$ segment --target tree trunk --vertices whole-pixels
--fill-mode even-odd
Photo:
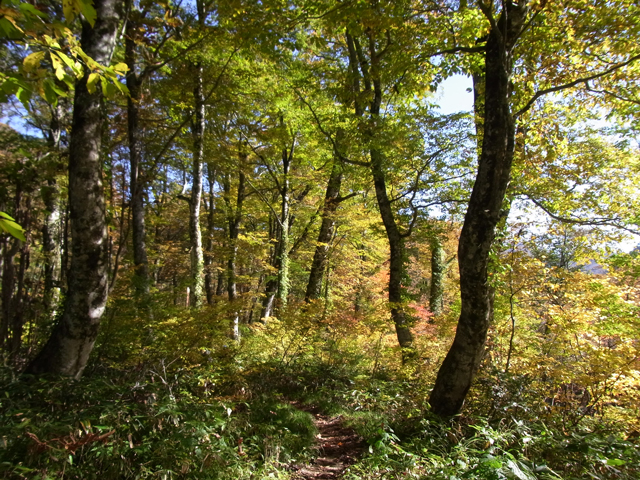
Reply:
[[[103,116],[101,105],[103,96],[99,85],[93,94],[86,89],[89,72],[85,70],[85,75],[76,84],[72,127],[70,137],[69,160],[69,203],[71,223],[72,250],[68,290],[61,318],[45,346],[27,368],[27,372],[32,374],[47,373],[61,374],[79,378],[84,370],[98,333],[100,321],[105,309],[108,293],[107,260],[106,256],[107,236],[104,193],[102,179],[102,163],[100,157]],[[84,51],[100,64],[109,65],[115,42],[115,36],[118,25],[118,0],[95,0],[94,5],[98,15],[93,28],[83,21],[81,44]]]
[[[403,350],[403,361],[413,356],[413,335],[410,329],[410,319],[404,309],[406,293],[403,284],[406,274],[406,255],[404,237],[398,228],[387,192],[383,153],[375,145],[375,125],[380,119],[380,109],[383,93],[381,77],[380,52],[377,51],[373,32],[367,31],[369,59],[367,59],[357,38],[347,33],[347,41],[349,53],[349,62],[352,75],[352,84],[351,89],[354,96],[355,112],[357,116],[363,114],[363,109],[359,102],[360,80],[362,79],[365,91],[372,95],[369,105],[369,112],[371,123],[366,133],[370,147],[370,167],[374,182],[377,202],[389,242],[390,252],[389,302],[399,344]]]
[[[340,195],[340,191],[342,179],[342,169],[338,159],[334,159],[333,165],[326,191],[321,223],[320,230],[318,234],[317,244],[313,259],[305,297],[306,302],[320,298],[322,290],[322,282],[326,266],[330,244],[335,228],[335,213],[339,204],[338,199]]]
[[[55,320],[60,300],[60,290],[62,260],[61,255],[62,231],[60,200],[60,191],[55,177],[58,169],[57,164],[59,160],[59,148],[62,129],[60,120],[61,114],[61,106],[59,102],[56,107],[51,108],[52,117],[48,134],[48,143],[56,158],[56,164],[49,174],[46,186],[41,189],[43,202],[45,206],[45,216],[42,229],[42,243],[44,270],[44,286],[43,299],[45,311],[50,319]]]
[[[444,290],[444,278],[446,270],[446,261],[445,254],[441,239],[436,234],[431,241],[431,277],[429,303],[431,313],[436,317],[442,315]]]
[[[11,360],[15,363],[18,357],[22,343],[23,329],[24,325],[25,297],[25,274],[29,264],[30,252],[30,236],[27,232],[26,238],[27,242],[20,242],[20,258],[17,275],[16,291],[11,303],[12,328],[11,343],[9,351]],[[28,232],[30,228],[31,218],[31,197],[27,195],[25,200],[23,213],[20,217],[22,227]]]
[[[149,293],[149,273],[146,243],[145,211],[144,200],[144,185],[142,180],[141,151],[141,145],[139,128],[139,107],[141,96],[141,80],[136,73],[136,46],[134,41],[136,24],[129,18],[126,28],[125,51],[125,60],[129,70],[126,76],[126,83],[130,93],[127,99],[127,122],[130,164],[130,180],[131,214],[134,269],[134,286],[136,294],[142,299],[147,297]]]
[[[238,250],[238,240],[242,218],[242,211],[245,194],[245,175],[242,168],[247,156],[241,154],[236,204],[235,209],[231,207],[230,190],[230,182],[227,175],[224,186],[225,192],[225,201],[227,204],[227,210],[229,230],[229,255],[227,267],[227,286],[228,298],[232,309],[233,339],[239,342],[240,338],[239,322],[240,314],[237,303],[236,266],[236,262]]]
[[[193,140],[194,138],[193,157],[192,186],[190,204],[190,230],[191,256],[191,306],[199,307],[203,304],[204,281],[204,260],[201,231],[199,219],[202,193],[203,175],[203,146],[205,122],[205,104],[203,88],[203,69],[201,65],[196,65],[195,70],[196,85],[194,89],[195,111],[195,121],[192,126]]]
[[[273,277],[270,272],[267,277],[262,305],[261,313],[260,317],[262,321],[266,321],[272,314],[278,285],[277,277]],[[275,239],[276,244],[270,253],[271,260],[270,262],[272,267],[279,271],[278,256],[277,254],[278,250],[277,242],[280,237],[278,220],[274,214],[270,216],[269,227],[269,237],[270,241]]]
[[[215,182],[213,168],[208,168],[209,200],[209,209],[207,217],[207,247],[204,255],[205,273],[205,288],[207,304],[213,305],[215,292],[214,285],[213,259],[214,237],[213,235],[215,222],[214,195],[214,184]]]
[[[286,308],[289,289],[289,239],[290,217],[290,196],[289,173],[290,166],[293,153],[293,147],[290,152],[285,148],[282,155],[283,159],[283,176],[281,190],[281,211],[280,220],[281,224],[280,233],[280,237],[277,245],[278,278],[278,294],[279,308]]]
[[[465,218],[458,248],[461,294],[461,312],[454,341],[439,371],[429,402],[434,412],[442,416],[454,415],[460,411],[474,376],[483,357],[487,332],[493,316],[493,292],[488,280],[489,255],[509,181],[515,142],[515,127],[509,104],[510,77],[512,72],[511,53],[526,16],[524,9],[510,3],[506,3],[507,10],[501,14],[496,28],[490,31],[485,54],[485,100],[484,131],[482,149],[478,164],[478,171]]]
[[[413,349],[413,335],[410,330],[409,319],[404,309],[404,305],[406,298],[406,289],[403,285],[403,281],[406,282],[406,254],[404,238],[400,233],[395,220],[386,188],[382,154],[376,149],[371,149],[371,166],[378,205],[390,246],[389,291],[388,297],[391,308],[391,315],[395,325],[398,342],[403,349]],[[410,356],[410,352],[403,353],[403,358]]]

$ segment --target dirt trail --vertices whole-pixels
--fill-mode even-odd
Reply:
[[[342,416],[329,417],[321,414],[316,408],[297,404],[296,408],[309,412],[314,416],[318,432],[316,439],[316,444],[313,448],[317,450],[318,456],[311,464],[299,467],[293,477],[297,480],[310,479],[339,479],[347,467],[353,464],[361,457],[365,447],[364,440],[352,430],[344,425]]]

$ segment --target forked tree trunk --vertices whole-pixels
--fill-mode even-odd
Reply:
[[[353,94],[356,116],[362,115],[364,110],[359,101],[361,79],[364,86],[364,91],[371,95],[369,106],[370,126],[367,135],[370,146],[370,169],[373,177],[377,202],[390,246],[389,304],[399,344],[403,351],[403,362],[414,355],[413,344],[413,335],[410,329],[410,318],[405,310],[406,293],[403,284],[406,274],[406,260],[405,237],[408,233],[402,234],[396,221],[387,191],[384,153],[375,144],[375,124],[380,121],[380,110],[383,92],[381,76],[381,53],[377,51],[373,32],[367,32],[369,57],[367,59],[357,38],[346,33],[349,56],[349,62],[352,79],[351,89]]]
[[[497,23],[498,29],[491,29],[487,42],[485,56],[485,92],[482,151],[478,163],[478,171],[460,237],[458,251],[461,294],[461,312],[454,341],[439,371],[429,402],[434,412],[442,416],[454,415],[459,412],[483,357],[487,332],[493,317],[493,293],[488,281],[489,254],[494,238],[509,180],[514,151],[515,137],[515,123],[510,110],[509,98],[512,67],[511,54],[526,18],[526,9],[508,2]]]
[[[99,83],[94,93],[90,93],[87,88],[88,71],[76,84],[69,153],[69,203],[71,222],[72,251],[67,294],[62,315],[46,345],[27,368],[26,372],[34,374],[51,373],[80,377],[86,365],[97,336],[101,317],[105,309],[108,293],[107,260],[106,256],[107,236],[104,193],[102,179],[102,164],[100,156],[103,118],[102,101],[103,96]],[[83,21],[81,44],[84,51],[100,64],[109,65],[115,42],[115,37],[118,23],[119,0],[95,0],[94,5],[98,15],[93,28]]]

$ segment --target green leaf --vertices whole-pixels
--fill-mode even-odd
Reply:
[[[21,87],[16,91],[16,96],[23,105],[28,111],[29,107],[29,103],[30,97],[31,99],[32,91],[31,90],[26,88]]]
[[[76,15],[75,6],[75,2],[72,0],[63,0],[62,5],[63,3],[63,12],[66,19],[68,23],[70,23],[74,20]]]
[[[129,67],[124,63],[119,63],[115,65],[114,64],[113,68],[116,73],[120,75],[124,75],[129,71]]]
[[[24,231],[21,226],[13,221],[4,219],[0,219],[0,229],[18,239],[24,242],[26,239],[23,233]]]
[[[80,10],[83,15],[88,23],[93,27],[95,23],[97,17],[97,13],[92,4],[92,0],[79,0],[79,4]]]
[[[96,85],[99,79],[101,78],[99,74],[95,73],[91,73],[88,78],[87,83],[87,87],[88,91],[92,94],[95,93],[96,89]]]
[[[606,464],[609,466],[621,466],[626,464],[627,462],[621,459],[609,458],[608,460],[607,458]]]
[[[1,212],[0,210],[0,217],[4,218],[8,220],[15,221],[15,219],[4,212]]]
[[[33,5],[26,3],[20,3],[18,7],[23,14],[27,14],[28,13],[39,17],[45,19],[47,18],[47,15],[34,7]]]
[[[54,82],[50,79],[45,79],[43,83],[44,97],[47,102],[54,106],[58,105],[57,104],[58,98],[58,94],[54,86]]]

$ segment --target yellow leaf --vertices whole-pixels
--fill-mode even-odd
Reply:
[[[91,94],[95,93],[96,89],[96,85],[99,79],[100,79],[100,75],[96,73],[91,73],[88,78],[87,83],[87,88],[89,92]]]
[[[117,63],[113,68],[116,72],[117,74],[122,75],[129,71],[129,67],[124,63]]]
[[[44,50],[39,52],[35,52],[26,57],[23,62],[23,67],[26,72],[30,72],[36,69],[40,66],[40,61],[44,58],[45,54]]]

